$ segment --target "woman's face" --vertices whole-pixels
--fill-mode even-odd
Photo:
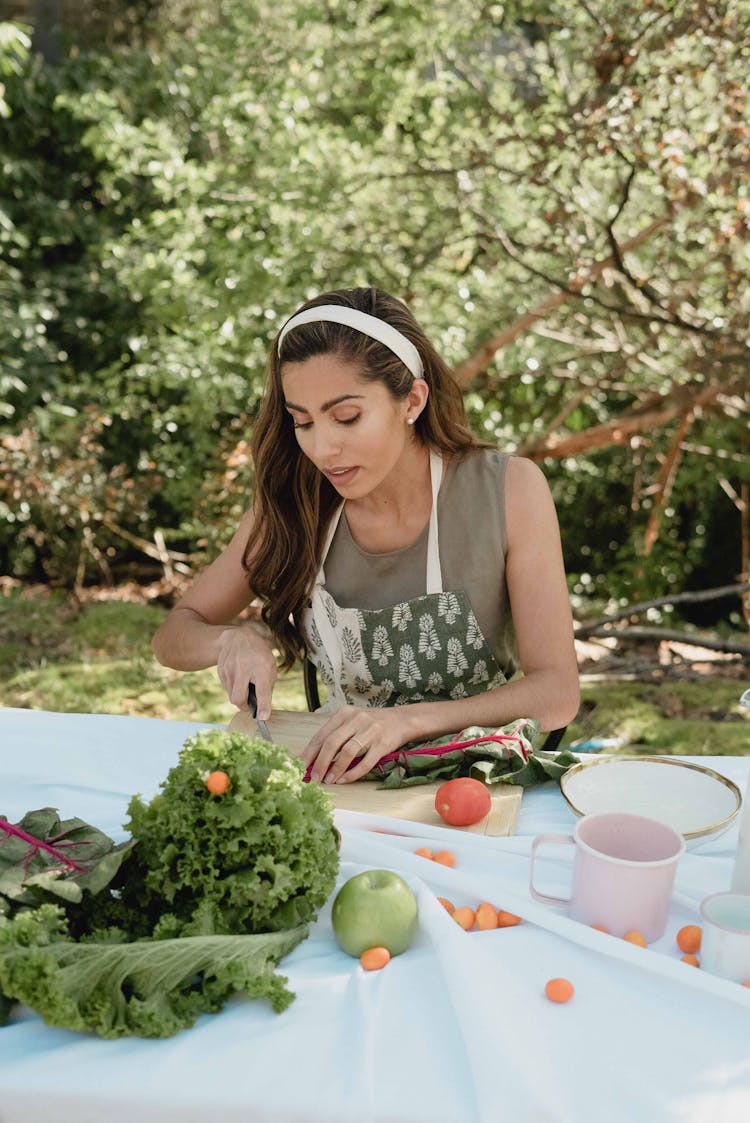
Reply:
[[[293,419],[297,441],[301,450],[345,498],[356,499],[370,494],[394,472],[414,436],[406,418],[417,416],[424,387],[411,391],[405,399],[396,400],[381,381],[364,381],[357,365],[335,354],[326,354],[313,357],[301,363],[285,363],[282,368],[281,379],[286,408]]]

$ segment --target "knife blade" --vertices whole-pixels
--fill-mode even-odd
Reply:
[[[257,718],[257,700],[255,684],[252,682],[248,682],[248,702],[252,715],[255,720],[262,737],[269,742],[273,742],[273,738],[266,722]]]

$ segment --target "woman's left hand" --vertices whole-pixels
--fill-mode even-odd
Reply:
[[[367,708],[348,705],[340,708],[312,738],[305,750],[302,758],[306,768],[313,764],[311,780],[329,783],[348,783],[359,779],[371,771],[381,758],[414,738],[414,733],[410,728],[410,706],[387,708]],[[362,757],[353,767],[349,767],[353,759]]]

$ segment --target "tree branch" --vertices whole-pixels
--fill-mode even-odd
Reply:
[[[603,627],[587,633],[591,636],[607,636],[622,640],[631,640],[637,642],[676,642],[730,654],[742,655],[743,659],[750,660],[750,646],[733,641],[653,627],[642,627],[638,626],[619,630],[613,630]]]
[[[653,504],[644,536],[644,555],[648,558],[658,538],[663,511],[671,493],[682,452],[682,441],[687,434],[695,418],[695,410],[689,409],[682,417],[666,458],[658,473]]]
[[[732,595],[740,595],[750,590],[750,581],[711,589],[680,593],[630,605],[617,612],[587,624],[582,624],[576,627],[574,636],[578,639],[594,634],[618,634],[611,631],[604,632],[599,631],[620,620],[636,616],[652,608],[687,603],[698,603],[718,599]]]
[[[627,282],[648,300],[650,304],[660,312],[667,322],[673,323],[685,330],[695,331],[702,330],[702,325],[693,324],[686,320],[677,312],[666,309],[657,291],[644,280],[636,277],[626,263],[624,254],[617,240],[614,230],[614,226],[629,200],[630,190],[636,175],[636,168],[623,153],[617,150],[617,155],[625,162],[629,169],[621,200],[616,212],[606,226],[607,237],[617,269]]]
[[[658,397],[658,405],[654,408],[641,408],[578,432],[566,435],[552,434],[543,440],[535,440],[516,449],[517,454],[538,461],[550,456],[557,459],[612,445],[625,445],[635,435],[670,422],[690,409],[695,410],[713,405],[726,391],[726,387],[710,385],[697,387],[676,386],[671,393]]]
[[[551,313],[577,295],[586,284],[599,278],[605,270],[613,266],[614,260],[611,255],[581,272],[568,290],[555,292],[539,305],[523,314],[504,330],[492,336],[477,348],[474,353],[456,367],[454,371],[455,378],[460,386],[465,386],[488,365],[497,352],[505,348],[535,323],[548,317]],[[621,247],[622,252],[629,252],[637,248],[671,220],[668,214],[653,221]]]
[[[166,549],[163,537],[157,530],[157,541],[156,545],[118,525],[109,517],[105,515],[102,519],[102,525],[137,548],[148,557],[158,561],[164,566],[166,561],[169,563],[174,562],[174,569],[184,574],[189,574],[193,571],[184,563],[192,560],[190,555],[175,551]]]

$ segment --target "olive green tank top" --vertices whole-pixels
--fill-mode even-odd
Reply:
[[[449,460],[438,496],[439,549],[444,591],[463,589],[469,598],[483,634],[508,679],[518,666],[505,574],[507,543],[505,519],[505,475],[509,455],[495,450],[477,449]],[[382,554],[371,554],[359,547],[348,530],[345,507],[324,564],[326,589],[341,607],[378,610],[425,594],[428,524],[410,546]]]

